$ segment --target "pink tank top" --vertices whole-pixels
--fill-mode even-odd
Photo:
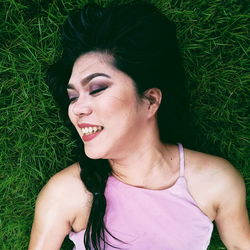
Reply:
[[[105,194],[107,205],[105,217],[105,224],[108,230],[116,237],[126,243],[119,242],[106,234],[107,241],[116,248],[106,245],[107,250],[121,249],[132,250],[204,250],[208,247],[213,229],[213,223],[199,208],[189,192],[184,175],[184,153],[182,145],[178,144],[180,156],[180,174],[174,185],[169,188],[162,190],[152,190],[131,186],[120,181],[111,175],[108,179]],[[71,232],[68,237],[75,243],[74,250],[85,250],[83,242],[84,230],[77,233]]]

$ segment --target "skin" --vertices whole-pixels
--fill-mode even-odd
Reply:
[[[156,121],[156,114],[161,101],[161,93],[159,89],[151,89],[144,93],[147,98],[141,99],[137,96],[132,79],[112,66],[112,57],[95,53],[90,53],[82,56],[75,62],[70,80],[69,98],[73,100],[69,106],[69,116],[81,137],[82,135],[81,129],[76,124],[87,123],[103,126],[104,130],[92,141],[84,142],[84,149],[87,156],[94,159],[101,158],[109,159],[114,176],[122,182],[138,187],[158,190],[170,187],[175,183],[179,175],[179,154],[177,146],[164,144],[160,142],[158,129]],[[221,158],[191,150],[185,149],[185,177],[191,194],[199,207],[211,220],[216,222],[221,238],[228,250],[245,250],[250,249],[250,229],[245,200],[246,198],[245,187],[242,177],[229,162]],[[86,228],[92,201],[92,194],[88,192],[80,178],[80,166],[76,163],[54,175],[41,191],[37,199],[34,222],[32,229],[29,250],[59,249],[66,235],[71,231],[78,232]],[[82,79],[96,73],[102,73],[108,76],[97,76],[83,84]],[[93,90],[102,88],[104,89],[91,95]]]

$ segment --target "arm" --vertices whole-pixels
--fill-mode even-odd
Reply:
[[[244,182],[242,178],[238,172],[233,168],[231,164],[226,161],[222,161],[223,166],[220,175],[220,182],[218,183],[217,204],[217,212],[215,220],[221,239],[228,249],[233,250],[250,250],[250,228],[248,215],[246,205],[246,194]]]
[[[53,250],[60,249],[62,243],[66,235],[73,229],[80,230],[86,227],[88,218],[90,199],[79,176],[79,169],[76,165],[72,165],[53,176],[39,194],[36,204],[34,220],[31,233],[31,237],[29,246],[29,250]]]
[[[30,241],[29,250],[52,250],[59,249],[63,241],[65,236],[69,233],[71,228],[69,218],[68,220],[68,215],[62,200],[61,200],[59,192],[60,192],[59,188],[55,186],[52,178],[49,183],[43,188],[38,197],[36,204],[34,220],[31,233],[31,237]]]

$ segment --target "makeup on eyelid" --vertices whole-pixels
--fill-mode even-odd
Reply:
[[[108,85],[103,83],[98,84],[96,83],[92,83],[94,84],[90,84],[89,88],[89,92],[90,94],[104,90],[108,88]]]
[[[88,94],[94,94],[104,90],[108,88],[110,84],[104,83],[91,83],[91,81],[88,85],[86,90],[90,93]],[[69,99],[74,98],[74,95],[70,94],[70,92],[79,92],[75,89],[70,89],[72,88],[68,89],[68,93]]]

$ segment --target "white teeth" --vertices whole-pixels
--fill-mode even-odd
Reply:
[[[102,127],[100,126],[96,127],[86,127],[81,129],[84,136],[85,135],[86,135],[94,133],[98,131],[102,130]]]

